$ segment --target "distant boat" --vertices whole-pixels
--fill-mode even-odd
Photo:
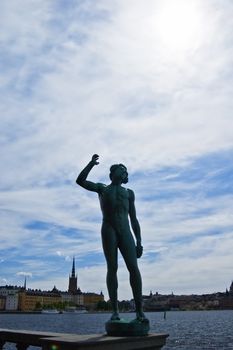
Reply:
[[[60,312],[56,309],[44,309],[40,312],[42,313],[49,314],[59,314]]]
[[[87,313],[87,310],[84,308],[77,308],[69,307],[71,308],[67,308],[62,312],[65,313],[78,314],[82,314]]]

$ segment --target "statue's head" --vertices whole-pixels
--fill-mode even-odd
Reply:
[[[120,182],[126,184],[128,181],[128,174],[126,166],[125,166],[122,164],[115,164],[110,167],[110,172],[109,176],[111,180],[112,181],[116,180],[119,181],[120,179]]]

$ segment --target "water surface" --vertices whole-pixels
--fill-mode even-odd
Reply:
[[[218,350],[222,349],[224,350],[233,349],[233,310],[227,311],[174,311],[166,313],[166,319],[164,319],[164,313],[160,312],[145,313],[150,320],[151,332],[156,333],[169,333],[166,346],[162,350]],[[100,334],[105,333],[104,323],[109,319],[110,315],[105,313],[91,314],[0,314],[0,328],[32,330],[65,333],[88,334]],[[123,318],[131,320],[135,315],[130,313],[128,314],[121,314]],[[4,347],[5,350],[11,350],[16,348],[7,343]]]

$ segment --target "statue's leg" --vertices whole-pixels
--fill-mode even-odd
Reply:
[[[118,284],[117,277],[117,271],[118,267],[117,256],[118,251],[117,240],[115,232],[111,226],[107,224],[103,224],[101,234],[102,232],[102,241],[104,253],[106,259],[107,265],[107,277],[106,279],[109,296],[112,305],[113,313],[111,319],[116,320],[120,319],[119,315],[117,295]]]
[[[136,313],[137,318],[140,319],[145,319],[145,316],[143,312],[142,303],[142,281],[140,272],[138,267],[137,260],[135,243],[131,233],[126,232],[122,236],[119,247],[125,262],[130,275],[130,283],[132,290],[135,303]]]

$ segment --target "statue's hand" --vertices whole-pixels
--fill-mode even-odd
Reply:
[[[142,256],[143,252],[143,246],[141,244],[137,244],[136,247],[136,252],[137,258],[140,258]]]
[[[92,156],[91,162],[95,165],[98,165],[99,164],[98,159],[99,159],[99,155],[95,154]]]

